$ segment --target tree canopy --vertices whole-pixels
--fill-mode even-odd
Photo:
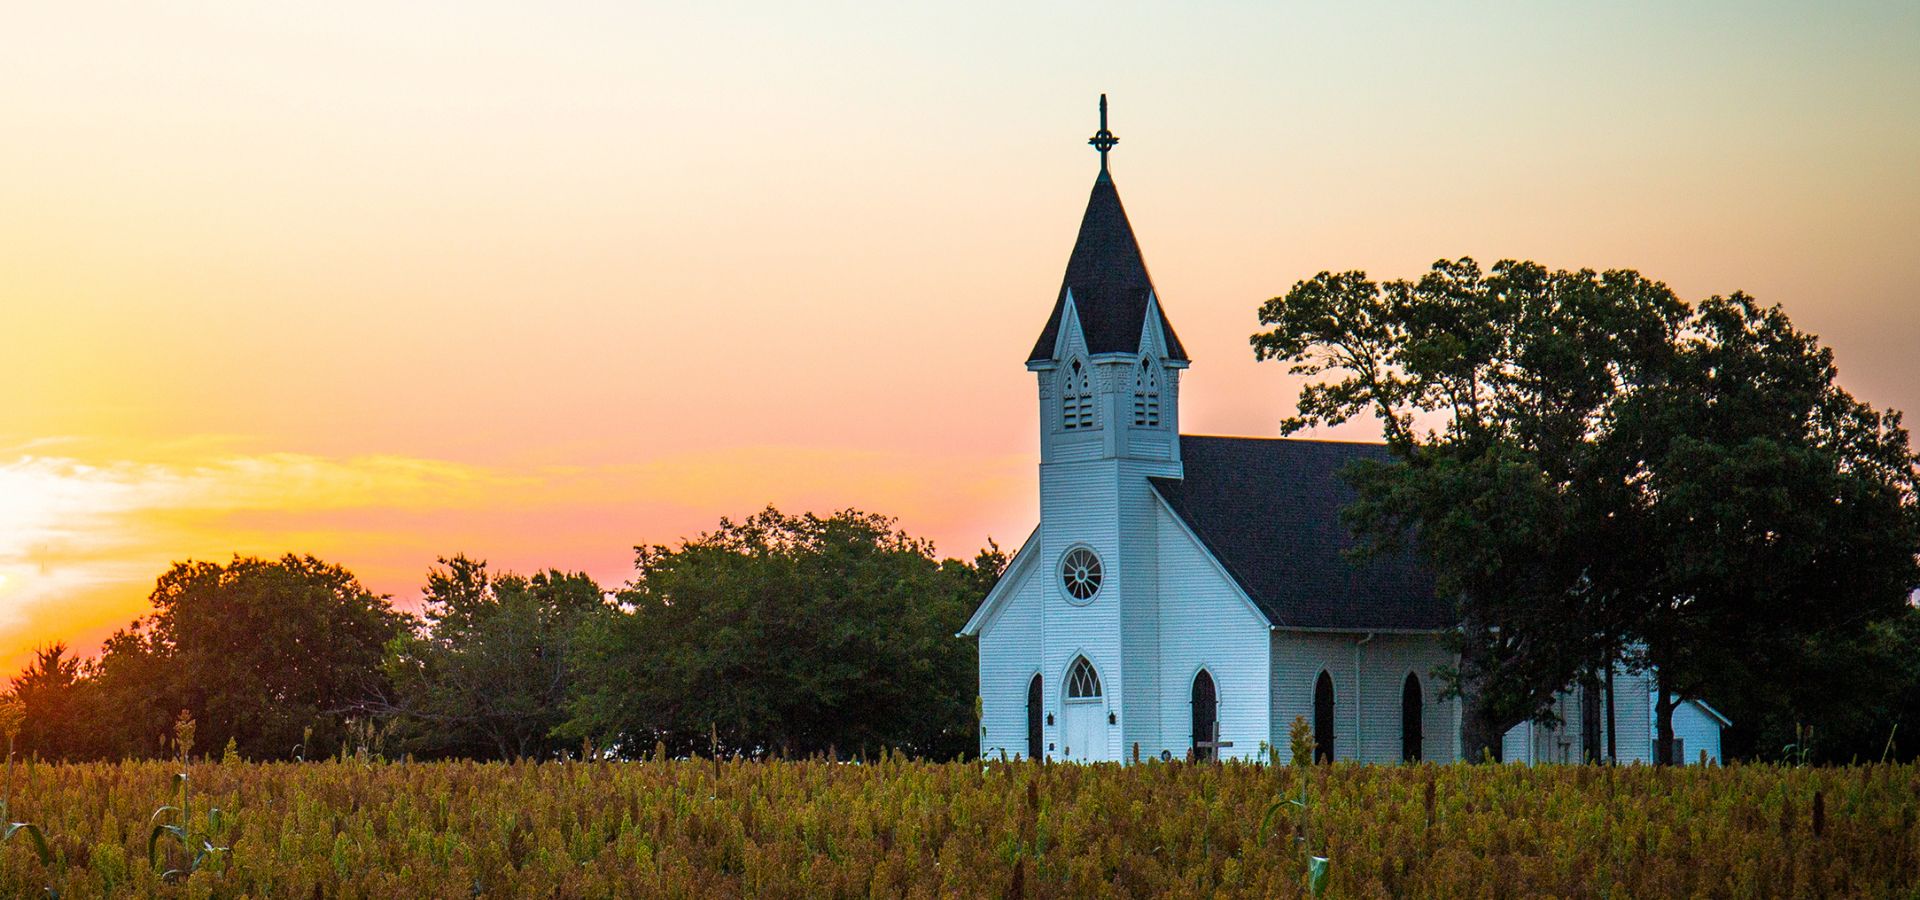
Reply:
[[[420,618],[400,614],[343,568],[306,556],[174,564],[155,583],[151,613],[107,639],[97,660],[83,661],[59,644],[42,650],[3,694],[24,709],[21,751],[50,758],[138,757],[172,753],[169,736],[183,711],[193,719],[201,749],[232,747],[247,758],[319,757],[362,747],[378,753],[506,759],[559,757],[592,742],[604,752],[644,755],[664,740],[676,753],[705,752],[715,730],[725,751],[755,754],[894,749],[921,756],[960,756],[974,749],[974,645],[953,636],[1005,567],[1006,557],[992,545],[971,562],[935,560],[930,543],[901,532],[885,517],[848,510],[825,518],[768,510],[675,547],[638,547],[635,580],[611,598],[586,574],[550,569],[525,577],[462,555],[443,558],[427,574]]]
[[[52,758],[67,758],[89,755],[94,748],[91,731],[95,717],[91,704],[96,698],[85,679],[82,660],[70,654],[65,643],[57,643],[35,650],[33,659],[21,673],[13,678],[7,694],[8,698],[19,703],[24,715],[18,748],[21,753]]]
[[[373,689],[385,643],[403,629],[406,619],[392,610],[386,598],[369,593],[346,569],[311,557],[288,554],[276,560],[236,556],[228,565],[199,561],[177,563],[159,578],[150,599],[154,612],[108,640],[98,667],[104,707],[119,737],[115,751],[124,754],[153,752],[181,709],[192,713],[203,745],[219,747],[232,738],[240,752],[252,758],[283,758],[295,754],[311,732],[330,745],[339,739],[343,722]]]
[[[905,535],[888,518],[849,510],[829,517],[789,516],[770,508],[740,522],[723,519],[717,529],[676,547],[637,547],[635,580],[618,595],[618,607],[592,620],[583,635],[579,690],[565,732],[632,753],[648,753],[657,742],[676,754],[707,751],[716,734],[721,751],[752,755],[875,752],[887,747],[931,758],[957,756],[973,748],[974,647],[953,637],[1005,563],[994,550],[972,563],[935,560],[929,543]]]
[[[491,576],[485,563],[458,554],[430,571],[424,594],[423,627],[393,639],[384,668],[393,690],[378,707],[400,723],[399,744],[421,755],[489,756],[506,759],[550,757],[565,749],[551,732],[565,719],[564,706],[573,688],[574,642],[582,623],[604,604],[601,588],[587,575],[550,570],[526,578],[512,573]]]
[[[1916,579],[1915,468],[1897,413],[1879,413],[1838,388],[1831,352],[1793,328],[1784,313],[1737,294],[1692,305],[1634,271],[1552,271],[1531,262],[1502,261],[1488,271],[1465,259],[1439,262],[1419,280],[1373,283],[1364,273],[1322,274],[1263,304],[1255,356],[1286,361],[1307,379],[1285,433],[1371,414],[1379,419],[1397,461],[1356,467],[1350,474],[1360,494],[1348,517],[1374,552],[1411,539],[1459,606],[1461,661],[1454,682],[1464,701],[1467,752],[1498,751],[1500,734],[1521,720],[1545,716],[1553,693],[1624,652],[1657,667],[1663,684],[1682,697],[1737,678],[1756,648],[1796,652],[1817,636],[1853,633],[1899,612]],[[1670,705],[1661,703],[1662,735],[1670,735]]]

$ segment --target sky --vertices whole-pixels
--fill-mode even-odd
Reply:
[[[77,3],[0,3],[0,678],[53,639],[92,654],[103,636],[143,613],[154,580],[174,560],[313,552],[410,607],[436,558],[463,552],[509,570],[584,569],[610,587],[628,580],[635,544],[672,543],[760,509],[884,512],[952,557],[1021,542],[1037,518],[1037,405],[1024,358],[1051,307],[1093,175],[1097,95],[1111,96],[1112,167],[1165,309],[1195,361],[1181,383],[1184,432],[1273,436],[1299,388],[1278,363],[1255,363],[1247,344],[1259,302],[1324,269],[1413,278],[1438,258],[1528,258],[1556,268],[1634,268],[1693,299],[1745,289],[1835,347],[1845,387],[1878,406],[1920,410],[1914,268],[1920,245],[1920,4],[1888,3],[549,3]],[[1373,437],[1362,422],[1316,436]]]

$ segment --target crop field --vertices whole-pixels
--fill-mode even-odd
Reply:
[[[1307,896],[1311,856],[1325,857],[1325,896],[1915,896],[1920,884],[1920,766],[1657,768],[1638,767],[1145,765],[1133,767],[973,763],[867,762],[388,763],[349,759],[315,763],[201,763],[187,767],[183,794],[178,763],[18,765],[13,773],[11,818],[38,826],[15,830],[0,854],[0,895],[21,896],[299,897],[902,896]]]

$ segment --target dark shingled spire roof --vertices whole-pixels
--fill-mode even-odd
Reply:
[[[1070,292],[1090,353],[1138,352],[1149,296],[1153,289],[1139,247],[1111,177],[1104,169],[1096,179],[1056,302],[1028,362],[1051,360],[1065,311],[1066,298]],[[1185,361],[1189,358],[1163,312],[1160,319],[1169,359]]]
[[[1150,478],[1154,488],[1275,626],[1346,630],[1442,630],[1456,622],[1450,604],[1436,594],[1433,576],[1410,552],[1392,553],[1357,562],[1344,554],[1357,543],[1339,515],[1356,494],[1339,474],[1346,465],[1359,459],[1392,460],[1386,447],[1377,444],[1181,435],[1180,448],[1184,471],[1183,478]]]

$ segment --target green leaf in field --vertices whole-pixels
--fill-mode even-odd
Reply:
[[[1264,846],[1271,833],[1274,819],[1289,801],[1282,800],[1271,803],[1263,816],[1259,827],[1258,838],[1258,845]]]
[[[24,833],[29,837],[42,864],[51,867],[54,863],[53,855],[41,829],[33,823],[16,822],[8,824],[0,835],[0,843],[9,842],[17,833]]]
[[[1308,879],[1311,896],[1318,897],[1323,895],[1326,887],[1329,865],[1329,857],[1310,857]]]
[[[188,838],[184,829],[179,826],[162,824],[154,826],[149,836],[148,847],[149,865],[155,867],[159,866],[158,843],[162,836],[168,836],[180,842],[184,848],[188,842]]]

